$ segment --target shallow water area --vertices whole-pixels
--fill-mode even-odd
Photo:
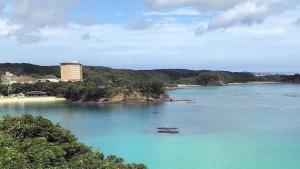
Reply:
[[[0,116],[7,114],[17,115],[27,113],[35,115],[41,115],[55,122],[59,122],[64,127],[71,130],[80,140],[88,145],[100,150],[107,155],[112,154],[119,155],[129,162],[144,163],[151,169],[284,169],[300,169],[300,85],[292,84],[249,84],[247,85],[233,85],[218,87],[200,87],[168,90],[169,95],[174,99],[191,100],[193,102],[169,102],[162,104],[118,104],[110,105],[59,103],[40,103],[6,104],[0,105]],[[177,127],[180,133],[176,134],[157,133],[157,127]]]

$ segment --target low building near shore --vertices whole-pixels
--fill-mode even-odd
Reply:
[[[48,96],[47,92],[37,91],[30,91],[32,92],[28,92],[24,95],[27,97],[47,97]]]

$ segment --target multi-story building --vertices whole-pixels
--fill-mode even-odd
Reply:
[[[79,61],[72,61],[74,62],[65,63],[61,63],[61,80],[64,81],[83,81],[82,68],[82,63],[81,65]]]

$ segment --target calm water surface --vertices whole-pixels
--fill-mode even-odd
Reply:
[[[121,156],[129,162],[145,163],[151,169],[300,169],[300,85],[284,84],[258,84],[256,85],[239,85],[220,87],[197,88],[170,90],[169,93],[172,98],[183,99],[192,99],[195,103],[180,102],[163,104],[117,105],[108,106],[71,104],[65,103],[37,104],[12,104],[0,105],[0,116],[7,114],[17,114],[30,113],[34,115],[41,115],[61,124],[78,136],[81,141],[103,152],[107,155],[114,154]],[[181,132],[177,135],[159,134],[155,132],[157,127],[178,127]]]

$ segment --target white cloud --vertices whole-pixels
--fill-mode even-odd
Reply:
[[[4,0],[0,0],[0,12],[4,10],[5,6]]]
[[[22,27],[22,28],[11,31],[9,36],[14,36],[16,37],[18,42],[25,44],[29,44],[39,42],[47,39],[47,37],[41,35],[39,31],[37,30],[25,27]]]
[[[173,10],[161,11],[154,11],[144,12],[143,15],[146,16],[198,16],[202,14],[197,10],[193,8],[187,7],[183,8],[178,8]]]
[[[41,36],[40,29],[48,27],[55,27],[67,23],[67,15],[71,8],[78,4],[81,0],[53,0],[49,1],[41,0],[14,0],[11,7],[10,21],[14,24],[19,25],[19,26],[16,30],[12,30],[11,35],[16,37],[19,42],[23,43],[32,43],[40,41],[47,38]]]
[[[240,2],[242,2],[245,0],[145,0],[145,2],[151,5],[156,8],[163,8],[174,7],[182,5],[192,5],[197,7],[200,9],[205,11],[210,10],[214,10],[225,9],[234,5]]]
[[[2,61],[27,62],[46,64],[56,64],[63,60],[72,60],[76,57],[84,63],[91,64],[106,64],[104,66],[125,67],[128,60],[132,61],[141,68],[182,67],[197,69],[208,68],[234,68],[238,69],[239,63],[243,69],[252,68],[262,63],[262,69],[270,65],[268,61],[272,58],[272,66],[289,65],[292,61],[298,68],[300,62],[296,57],[300,55],[298,48],[300,42],[299,38],[299,29],[295,29],[294,23],[299,23],[300,10],[291,9],[284,11],[281,2],[265,3],[269,0],[259,2],[253,0],[243,1],[221,1],[222,5],[213,6],[213,2],[217,0],[207,1],[210,6],[203,10],[196,1],[190,1],[191,6],[182,4],[186,7],[177,6],[173,8],[154,9],[152,14],[160,15],[157,20],[150,20],[146,18],[136,20],[129,23],[125,29],[122,23],[104,24],[99,22],[91,24],[79,23],[70,23],[66,18],[68,10],[60,12],[59,19],[44,17],[44,13],[57,13],[55,12],[46,12],[45,7],[29,7],[17,17],[12,15],[10,19],[0,19],[0,49],[2,53],[1,57]],[[190,18],[177,17],[185,12],[177,12],[181,9],[197,9],[203,15],[196,17],[190,13]],[[199,35],[210,30],[220,29],[224,31],[213,31],[200,37],[195,37],[194,32],[198,27]],[[24,43],[42,42],[30,46],[19,44],[14,40]],[[229,67],[216,67],[227,63]],[[8,38],[9,30],[13,30],[12,35]],[[17,10],[12,5],[10,10]],[[50,0],[42,2],[48,4]],[[37,10],[30,12],[30,8]],[[205,14],[211,12],[212,16]],[[67,6],[71,8],[75,4]],[[144,30],[142,31],[130,31],[132,30]],[[24,52],[28,57],[24,58]],[[159,62],[152,62],[159,59]],[[85,41],[81,39],[90,39]]]
[[[67,24],[64,26],[43,28],[40,33],[49,40],[29,46],[15,44],[13,40],[0,39],[0,48],[4,56],[8,56],[4,61],[9,60],[30,62],[46,64],[56,64],[63,60],[73,60],[75,57],[84,63],[93,65],[98,64],[103,64],[110,67],[129,68],[168,68],[213,69],[223,69],[252,70],[256,68],[261,64],[261,68],[268,69],[270,65],[267,61],[272,59],[272,66],[288,65],[292,61],[295,65],[299,67],[299,60],[295,57],[300,55],[297,46],[299,43],[299,31],[294,29],[292,23],[298,18],[300,13],[296,11],[293,13],[289,12],[277,14],[266,18],[265,22],[247,27],[239,24],[227,28],[224,32],[214,31],[200,37],[195,37],[193,30],[199,27],[199,24],[194,22],[181,22],[180,20],[156,21],[154,25],[142,31],[127,31],[122,24],[103,24],[99,23],[91,25],[71,24]],[[92,34],[92,38],[87,41],[82,41],[82,35],[88,32]],[[6,34],[7,25],[2,25],[0,21],[0,34]],[[127,61],[132,61],[136,64],[129,66]],[[26,53],[28,57],[25,59],[22,53]],[[161,61],[154,64],[153,60]],[[14,43],[14,47],[8,46]],[[11,59],[13,55],[16,59]],[[49,58],[45,63],[45,58]],[[221,65],[227,65],[222,68]]]
[[[136,20],[130,22],[126,27],[127,30],[137,31],[138,30],[142,30],[152,27],[154,25],[154,21],[153,21],[149,19],[143,19],[145,18]]]
[[[296,26],[300,26],[300,18],[299,18],[294,21],[294,22]]]
[[[236,24],[250,25],[263,22],[264,18],[266,17],[269,10],[268,6],[265,4],[258,4],[254,2],[245,2],[247,3],[240,4],[231,9],[228,10],[223,12],[215,18],[210,21],[207,29],[209,30],[213,29],[226,28]]]
[[[86,33],[82,35],[81,39],[84,40],[89,40],[91,37],[90,33]]]
[[[266,18],[274,14],[289,10],[295,7],[300,4],[300,0],[245,0],[229,0],[225,1],[215,0],[144,0],[149,4],[156,8],[166,8],[182,6],[186,6],[193,7],[197,8],[200,12],[213,12],[217,15],[209,19],[205,27],[201,27],[197,29],[196,34],[202,34],[208,31],[220,29],[225,29],[238,24],[246,26],[250,26],[254,24],[259,24],[264,22]]]

